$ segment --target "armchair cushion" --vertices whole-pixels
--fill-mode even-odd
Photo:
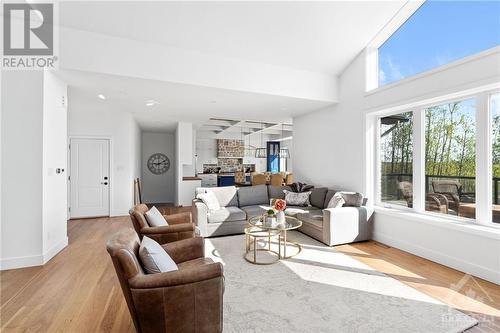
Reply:
[[[168,225],[168,223],[164,216],[163,216],[157,208],[153,206],[150,210],[145,213],[146,219],[149,225],[149,226],[154,227],[166,225]]]
[[[145,236],[142,240],[139,249],[139,256],[143,266],[146,272],[151,274],[164,272],[168,272],[178,270],[178,268],[176,264],[168,254],[162,246],[155,241]]]

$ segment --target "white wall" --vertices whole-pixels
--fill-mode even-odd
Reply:
[[[67,101],[67,85],[52,73],[47,71],[44,76],[43,127],[43,166],[42,170],[43,174],[43,253],[55,254],[60,250],[67,245],[67,169]],[[57,168],[61,169],[61,173],[56,173]]]
[[[174,186],[175,164],[174,133],[144,132],[142,134],[142,179],[143,201],[147,203],[159,203],[174,202],[175,184]],[[164,174],[160,175],[156,175],[150,172],[147,167],[147,160],[153,153],[163,153],[170,159],[170,169]]]
[[[66,225],[66,183],[65,174],[55,174],[55,168],[66,168],[66,109],[59,103],[66,94],[66,85],[49,72],[37,71],[3,71],[2,75],[1,168],[2,173],[1,196],[1,269],[9,269],[44,264],[67,244]]]
[[[2,239],[1,245],[2,251],[2,269],[40,264],[43,245],[42,240],[42,135],[43,113],[43,72],[37,71],[2,71],[2,152],[1,156],[2,170],[2,215],[1,219]]]
[[[500,81],[500,47],[479,56],[471,57],[440,69],[367,93],[365,92],[366,64],[365,53],[361,53],[348,67],[340,77],[340,104],[306,115],[294,118],[294,150],[293,167],[296,181],[364,192],[370,189],[370,180],[366,176],[369,161],[365,161],[366,143],[365,123],[367,112],[452,93],[478,86]],[[376,213],[374,239],[421,256],[495,282],[500,284],[500,274],[492,275],[491,272],[498,272],[500,257],[500,240],[473,235],[467,230],[454,229],[453,233],[446,228],[434,228],[422,225],[422,221],[401,216],[396,218],[383,214]],[[464,255],[463,251],[458,244],[467,248],[468,254]],[[487,261],[483,258],[487,253],[489,257]]]
[[[133,205],[133,179],[141,176],[140,157],[140,131],[131,113],[112,111],[106,107],[106,102],[98,99],[90,100],[73,93],[73,89],[69,88],[69,96],[68,133],[69,137],[98,137],[111,139],[111,173],[110,177],[111,189],[111,216],[128,215],[128,211]]]

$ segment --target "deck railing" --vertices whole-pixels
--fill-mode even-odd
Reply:
[[[449,179],[457,180],[462,186],[461,201],[466,202],[473,202],[475,197],[475,177],[469,176],[459,176],[437,175],[425,175],[425,184],[426,192],[432,192],[432,182],[438,180],[451,180]],[[398,183],[401,181],[412,181],[412,174],[396,173],[391,173],[382,175],[382,197],[387,196],[398,199],[399,200],[403,198],[398,188]],[[493,187],[492,191],[493,199],[493,203],[497,205],[500,204],[500,177],[493,177]]]

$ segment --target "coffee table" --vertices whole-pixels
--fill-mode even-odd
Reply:
[[[286,220],[284,224],[272,225],[264,223],[264,216],[255,216],[248,219],[249,227],[245,229],[246,239],[246,252],[244,257],[248,262],[259,264],[256,258],[256,251],[265,251],[276,254],[276,251],[272,251],[270,245],[272,236],[278,236],[278,260],[271,263],[277,262],[280,259],[287,259],[292,257],[301,252],[302,248],[300,244],[296,242],[291,242],[287,240],[287,231],[297,229],[302,226],[302,222],[294,217],[290,216],[286,216]],[[256,249],[256,242],[257,238],[267,239],[268,243],[266,248]],[[250,250],[252,243],[252,237],[253,241],[254,260],[250,260],[246,257]],[[297,250],[292,254],[287,256],[287,248],[294,248]]]

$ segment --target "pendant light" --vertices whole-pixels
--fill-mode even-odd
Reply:
[[[255,155],[256,158],[267,158],[267,150],[264,146],[263,148],[263,123],[261,123],[261,138],[260,147],[258,148],[256,148]]]
[[[290,158],[290,153],[288,147],[282,147],[284,148],[280,148],[280,152],[279,154],[280,158]],[[283,135],[284,129],[284,125],[282,122],[282,126],[281,137],[280,141],[283,142]]]

